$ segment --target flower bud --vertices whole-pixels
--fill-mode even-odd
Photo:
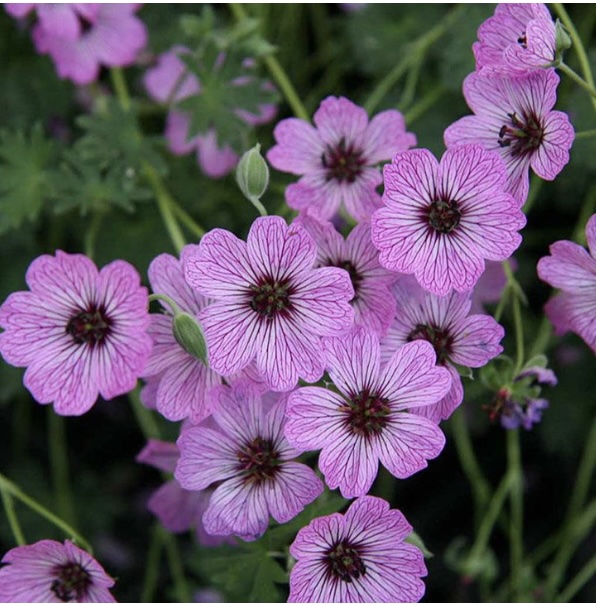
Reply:
[[[236,179],[239,187],[244,195],[251,201],[259,200],[266,190],[269,182],[269,171],[267,163],[260,153],[260,144],[257,143],[254,147],[245,153],[240,160],[236,170]]]
[[[207,354],[207,345],[200,325],[194,317],[185,312],[180,312],[173,317],[173,335],[180,346],[187,352],[198,359],[208,367]]]
[[[558,18],[555,25],[555,62],[559,62],[563,60],[562,59],[563,52],[572,46],[572,42],[570,37],[566,29]]]

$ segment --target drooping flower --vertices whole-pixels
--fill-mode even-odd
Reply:
[[[156,396],[156,408],[163,416],[172,421],[177,421],[188,418],[194,423],[198,423],[208,415],[207,396],[211,387],[221,383],[221,377],[180,346],[173,335],[172,326],[173,321],[168,304],[163,304],[166,314],[152,314],[149,332],[153,340],[153,349],[144,372],[143,377],[158,381]],[[180,261],[168,254],[161,254],[152,261],[148,271],[149,279],[154,293],[167,295],[178,305],[181,311],[189,313],[196,318],[202,309],[207,306],[208,300],[188,285],[184,278],[184,258],[198,249],[197,245],[187,245],[182,252]]]
[[[563,290],[555,314],[559,317],[556,324],[572,331],[580,336],[596,354],[596,214],[589,219],[586,228],[586,235],[589,251],[577,244],[570,241],[558,241],[550,246],[550,255],[540,259],[537,268],[539,277],[552,286]]]
[[[478,42],[474,42],[473,49],[476,60],[476,70],[489,66],[503,71],[522,72],[551,67],[556,56],[556,32],[555,25],[545,4],[538,3],[512,4],[497,4],[494,16],[481,23],[478,32]]]
[[[23,383],[40,404],[53,403],[55,412],[62,415],[81,415],[90,409],[100,395],[106,400],[133,390],[151,352],[151,338],[146,332],[149,322],[147,289],[140,285],[140,276],[134,267],[125,261],[117,260],[99,270],[86,256],[57,251],[55,256],[43,255],[33,261],[27,270],[26,281],[31,291],[12,293],[0,308],[0,325],[5,331],[0,334],[0,352],[8,363],[18,367],[27,367]]]
[[[384,111],[369,121],[365,110],[343,97],[327,97],[314,115],[315,128],[303,120],[295,118],[284,119],[275,127],[274,134],[277,143],[267,154],[267,159],[276,169],[303,176],[297,183],[289,185],[286,190],[286,199],[289,206],[294,209],[308,212],[318,219],[329,220],[343,207],[357,221],[368,219],[374,210],[381,206],[381,198],[376,189],[382,182],[381,174],[376,165],[391,158],[394,153],[408,149],[416,144],[415,135],[406,132],[403,116],[395,110]]]
[[[390,286],[399,278],[396,274],[382,267],[378,260],[378,252],[372,242],[370,235],[370,224],[362,223],[353,228],[345,240],[330,222],[320,222],[303,213],[295,221],[306,228],[317,244],[317,266],[336,266],[348,271],[354,290],[354,297],[351,302],[355,315],[355,324],[367,326],[380,336],[384,335],[395,313],[395,299],[390,290]]]
[[[247,541],[259,538],[267,529],[270,514],[278,523],[288,522],[321,494],[323,485],[311,468],[294,460],[300,453],[289,445],[284,435],[285,414],[285,396],[273,404],[263,400],[257,389],[248,382],[239,382],[232,387],[218,386],[212,390],[213,405],[212,424],[189,427],[183,431],[177,442],[181,455],[176,468],[175,477],[183,488],[190,490],[202,490],[212,485],[216,485],[203,518],[204,529],[212,535],[236,535]]]
[[[380,263],[389,270],[414,275],[424,289],[438,295],[444,295],[451,291],[466,292],[473,288],[485,268],[485,260],[503,260],[509,257],[522,241],[517,231],[525,225],[526,220],[514,198],[504,191],[506,184],[506,170],[504,162],[497,153],[487,151],[478,145],[462,145],[446,151],[440,162],[426,149],[405,151],[396,155],[384,169],[385,192],[383,198],[386,207],[379,210],[372,216],[372,241],[380,251]]]
[[[33,38],[38,52],[50,55],[61,78],[67,78],[80,85],[87,84],[97,80],[101,66],[114,67],[124,67],[132,64],[147,42],[147,31],[143,22],[134,15],[140,8],[141,4],[87,4],[76,3],[59,5],[27,5],[29,10],[6,8],[11,15],[19,17],[29,12],[33,7],[37,7],[39,19],[33,30]]]
[[[387,358],[398,348],[408,342],[422,340],[429,342],[435,350],[438,365],[445,367],[451,372],[452,385],[447,395],[435,404],[412,409],[411,413],[417,413],[436,422],[447,419],[463,400],[463,386],[455,364],[467,367],[481,367],[503,351],[499,343],[504,336],[504,329],[489,315],[470,314],[471,302],[470,295],[454,292],[441,298],[421,289],[412,277],[404,277],[394,287],[393,292],[399,303],[397,313],[387,335],[382,342],[382,359]]]
[[[569,151],[574,139],[574,130],[566,113],[552,110],[556,101],[556,91],[559,81],[558,75],[553,70],[536,72],[516,77],[473,73],[467,76],[463,85],[464,96],[474,115],[464,117],[449,126],[444,134],[445,143],[448,148],[470,143],[478,143],[486,149],[499,152],[507,165],[508,183],[506,188],[522,205],[527,197],[529,186],[528,172],[530,167],[542,179],[553,180],[569,161]]]
[[[422,553],[414,546],[404,541],[412,528],[398,509],[390,509],[387,502],[377,497],[367,496],[355,500],[344,515],[337,513],[327,516],[316,518],[299,531],[290,549],[290,553],[297,561],[290,574],[290,592],[288,602],[418,602],[424,594],[425,586],[421,578],[427,574]]]
[[[310,382],[317,381],[323,374],[325,362],[319,346],[320,337],[346,333],[352,327],[354,313],[349,303],[354,293],[347,271],[334,267],[313,268],[316,256],[316,245],[304,228],[297,224],[288,227],[281,217],[259,217],[252,225],[246,243],[223,229],[214,229],[202,237],[197,253],[187,254],[185,276],[191,287],[216,301],[200,312],[199,316],[208,344],[210,367],[222,375],[229,375],[240,371],[256,358],[256,365],[271,389],[278,391],[292,390],[300,377]]]
[[[345,338],[326,338],[323,343],[327,359],[329,374],[339,393],[320,387],[302,387],[291,393],[288,401],[286,435],[291,445],[304,450],[320,450],[319,465],[329,487],[333,490],[339,486],[342,496],[348,498],[366,495],[377,475],[379,461],[396,477],[405,478],[427,466],[427,460],[436,457],[442,450],[445,440],[443,434],[436,424],[424,417],[410,412],[417,407],[435,404],[447,394],[451,385],[449,370],[436,366],[435,350],[428,342],[416,341],[400,347],[382,369],[378,338],[368,329],[357,327]]]
[[[204,530],[202,518],[208,506],[213,489],[209,488],[196,491],[190,491],[183,489],[176,479],[168,480],[154,492],[147,501],[147,507],[160,521],[167,530],[173,533],[182,533],[193,529],[199,544],[208,547],[214,547],[227,542],[234,542],[228,537],[223,537],[209,534]],[[180,456],[177,444],[151,439],[137,456],[136,461],[149,465],[164,472],[173,473]]]
[[[62,543],[50,540],[43,540],[30,545],[19,546],[9,551],[1,560],[5,565],[0,570],[0,602],[116,602],[109,590],[114,584],[114,580],[108,576],[102,567],[92,556],[69,541]]]
[[[219,143],[216,129],[210,128],[205,132],[189,138],[191,120],[188,113],[174,107],[176,103],[201,94],[201,84],[195,74],[189,70],[181,58],[186,55],[190,55],[191,51],[183,46],[175,46],[170,50],[159,56],[156,66],[146,72],[144,80],[145,87],[150,96],[155,100],[172,106],[167,116],[165,134],[170,151],[176,155],[185,155],[195,151],[198,163],[205,174],[213,178],[220,178],[232,171],[240,158],[230,145]],[[248,124],[255,126],[269,122],[276,116],[277,108],[272,104],[261,104],[257,115],[240,108],[235,109],[234,113],[242,120]],[[246,84],[248,77],[236,80],[236,85],[241,86]]]

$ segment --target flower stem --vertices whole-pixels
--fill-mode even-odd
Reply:
[[[26,544],[25,538],[20,526],[14,507],[14,503],[12,498],[8,492],[2,487],[0,490],[5,511],[12,533],[17,545],[21,546]]]
[[[147,556],[143,585],[140,602],[152,602],[154,593],[159,579],[159,564],[160,554],[163,546],[162,533],[159,523],[155,521],[151,533],[151,539]]]
[[[172,209],[174,213],[182,224],[191,232],[200,239],[205,233],[205,229],[181,207],[174,199],[170,197],[170,202]]]
[[[191,601],[187,583],[185,578],[183,565],[175,537],[160,526],[161,539],[164,544],[175,588],[179,602],[183,603]]]
[[[587,138],[596,137],[596,129],[590,129],[592,130],[588,130],[577,132],[576,131],[575,138],[578,139],[582,139]]]
[[[262,59],[273,78],[281,90],[295,116],[304,120],[310,123],[310,116],[283,68],[275,56],[269,55],[265,55]],[[230,9],[234,17],[239,22],[243,22],[249,18],[242,4],[234,3],[230,3]]]
[[[510,569],[511,591],[511,602],[524,601],[519,599],[521,586],[523,558],[523,487],[519,430],[507,430],[507,444],[508,472],[511,481],[510,498],[511,511],[509,539],[510,549]]]
[[[575,577],[561,593],[556,600],[556,602],[571,602],[576,593],[596,574],[596,555],[594,555],[584,566]]]
[[[404,114],[405,123],[410,126],[432,107],[439,99],[442,95],[445,89],[442,84],[438,84],[430,90],[421,98],[417,100],[413,107]]]
[[[173,316],[174,315],[180,314],[181,311],[178,305],[173,299],[168,296],[163,294],[153,293],[148,296],[149,302],[158,301],[163,301],[171,308]]]
[[[117,97],[122,107],[125,111],[129,111],[131,107],[131,101],[130,97],[122,69],[118,67],[112,67],[110,70],[110,77]]]
[[[573,22],[569,16],[563,4],[559,3],[553,3],[553,7],[558,16],[568,32],[571,39],[586,83],[593,89],[595,88],[594,81],[588,56],[584,46],[576,28]],[[592,105],[596,111],[596,98],[592,97]]]
[[[35,500],[27,495],[14,483],[0,472],[0,490],[7,493],[20,501],[68,535],[73,541],[77,542],[92,555],[93,550],[90,544],[71,526]]]
[[[562,62],[558,65],[558,69],[564,73],[577,84],[589,93],[592,97],[596,98],[596,89],[587,82],[566,64]]]
[[[72,526],[76,526],[74,507],[72,501],[70,486],[68,460],[66,441],[65,425],[64,418],[53,411],[52,407],[48,407],[48,433],[49,453],[55,500],[60,516]]]
[[[509,262],[505,261],[503,264],[504,271],[506,275],[508,284],[511,288],[512,292],[512,305],[516,345],[516,365],[514,375],[519,373],[524,364],[524,339],[519,290],[519,285],[516,280]]]
[[[146,440],[153,439],[161,439],[160,429],[150,410],[143,406],[140,399],[140,389],[137,387],[136,389],[129,393],[128,397],[134,414],[138,424]]]
[[[85,255],[91,259],[94,257],[96,241],[104,214],[99,211],[95,211],[92,215],[89,226],[85,235],[84,244]]]

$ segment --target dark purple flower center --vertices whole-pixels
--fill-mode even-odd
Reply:
[[[326,181],[334,180],[341,182],[353,183],[362,172],[362,167],[366,164],[362,156],[363,152],[355,147],[353,143],[346,144],[345,138],[342,138],[335,147],[329,145],[321,156],[321,163],[326,172]]]
[[[417,340],[423,340],[429,342],[434,348],[437,358],[437,365],[445,365],[452,350],[453,338],[448,329],[443,329],[429,325],[423,324],[418,324],[410,333],[407,337],[407,341],[410,342]]]
[[[275,445],[271,440],[258,437],[247,443],[237,452],[238,464],[238,470],[243,473],[244,482],[255,482],[259,484],[267,480],[272,480],[279,469],[281,464],[280,455]]]
[[[272,319],[278,315],[287,316],[291,308],[291,296],[293,289],[287,280],[276,281],[272,279],[267,279],[259,284],[250,286],[251,295],[250,298],[250,304],[251,308],[262,316],[268,319]]]
[[[348,583],[352,583],[354,579],[358,579],[361,576],[366,574],[366,567],[357,548],[345,540],[334,545],[331,549],[326,552],[325,562],[327,566],[327,572],[332,576]]]
[[[514,157],[531,155],[541,144],[544,137],[544,129],[539,118],[535,113],[531,112],[527,114],[524,112],[520,117],[514,112],[506,114],[511,120],[503,124],[499,132],[498,143],[501,148],[509,147],[511,156]]]
[[[355,301],[358,297],[359,289],[364,277],[360,275],[357,269],[353,263],[349,260],[344,260],[335,262],[329,261],[328,266],[333,266],[341,268],[347,271],[349,275],[354,291],[354,296],[352,301]]]
[[[52,571],[55,578],[52,582],[50,589],[61,602],[81,601],[87,597],[88,591],[92,584],[91,574],[78,563],[71,562],[57,567]]]
[[[78,14],[79,22],[80,22],[82,35],[86,34],[89,31],[94,27],[94,23],[93,23],[85,17],[80,14]]]
[[[526,33],[525,30],[517,40],[517,42],[523,49],[527,49],[527,40]]]
[[[390,413],[389,400],[378,395],[378,393],[372,393],[367,389],[365,389],[353,396],[339,408],[345,414],[344,419],[345,425],[355,434],[360,436],[369,437],[375,434],[379,434],[387,424]]]
[[[427,211],[428,224],[436,231],[442,233],[449,233],[455,229],[460,223],[461,213],[455,200],[438,199],[433,201]]]
[[[76,344],[88,344],[91,348],[103,344],[106,338],[111,333],[112,322],[103,305],[98,306],[94,303],[91,303],[87,310],[78,313],[71,317],[66,327],[66,333],[70,335]]]

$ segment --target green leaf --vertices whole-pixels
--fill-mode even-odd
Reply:
[[[427,548],[422,539],[415,531],[412,531],[409,536],[405,540],[406,542],[411,544],[420,549],[424,556],[424,557],[428,559],[434,557],[434,554]]]
[[[19,227],[25,220],[34,221],[38,216],[47,197],[50,172],[56,156],[57,147],[56,143],[44,137],[40,124],[32,128],[28,136],[20,131],[14,132],[6,131],[0,132],[0,232]]]

